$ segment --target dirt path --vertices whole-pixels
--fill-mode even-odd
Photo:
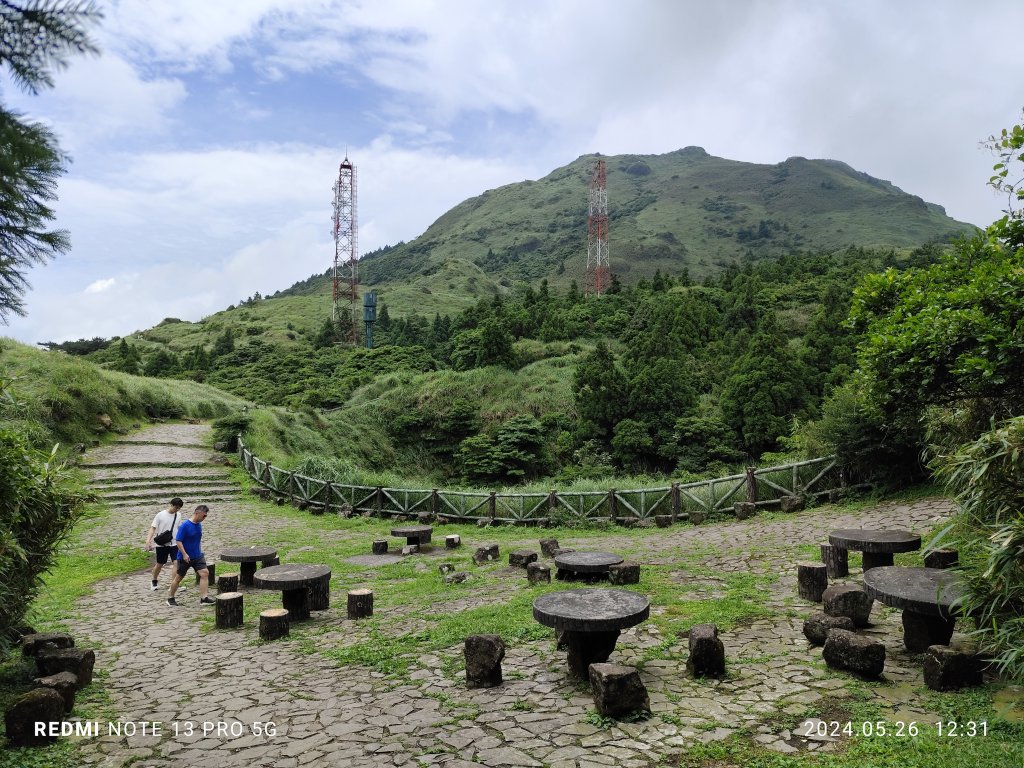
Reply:
[[[722,634],[729,660],[730,677],[721,681],[695,681],[685,674],[685,659],[648,662],[642,671],[655,715],[646,721],[603,728],[586,721],[594,705],[587,691],[565,679],[564,660],[549,641],[511,645],[503,664],[506,681],[500,688],[468,691],[460,674],[445,674],[445,661],[461,657],[461,645],[424,657],[407,679],[398,681],[361,667],[339,667],[318,654],[302,655],[285,643],[255,644],[256,626],[228,632],[206,632],[194,591],[188,591],[177,610],[163,604],[163,592],[149,592],[147,574],[134,574],[101,583],[80,605],[70,624],[82,643],[98,646],[97,667],[108,671],[107,688],[123,721],[160,722],[161,735],[110,736],[83,742],[83,762],[101,765],[242,767],[434,765],[462,768],[473,766],[636,767],[654,765],[696,741],[722,739],[744,726],[769,748],[782,752],[830,749],[829,742],[803,738],[770,722],[773,712],[797,714],[809,705],[826,703],[846,686],[849,678],[824,668],[820,650],[809,647],[801,632],[803,614],[790,610],[795,592],[793,544],[818,544],[830,528],[883,526],[924,529],[950,514],[948,501],[933,499],[911,504],[885,505],[860,511],[815,510],[782,518],[656,531],[642,538],[607,535],[601,548],[632,550],[642,564],[673,563],[683,552],[697,553],[703,566],[725,573],[782,573],[782,577],[765,592],[765,603],[777,610],[774,617]],[[301,524],[253,510],[223,470],[207,464],[206,426],[159,426],[87,456],[94,482],[116,498],[115,524],[95,533],[98,542],[141,544],[153,514],[173,495],[212,507],[204,549],[211,554],[226,546],[251,543],[254,525],[268,535]],[[871,687],[895,718],[929,716],[917,707],[921,663],[903,650],[898,614],[876,606],[870,633],[887,644],[886,684]],[[629,665],[665,640],[651,622],[623,633],[614,658]],[[303,630],[329,636],[357,632],[338,599]],[[500,602],[501,591],[481,590],[469,604]]]

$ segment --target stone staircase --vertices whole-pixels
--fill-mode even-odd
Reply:
[[[79,465],[89,476],[91,489],[116,512],[155,514],[158,509],[166,507],[170,499],[177,496],[184,500],[186,513],[199,503],[238,501],[242,495],[241,488],[231,480],[227,469],[212,462],[217,456],[205,441],[211,427],[205,425],[176,424],[155,426],[90,451]]]

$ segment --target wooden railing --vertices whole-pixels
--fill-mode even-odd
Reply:
[[[698,522],[712,513],[732,513],[734,502],[749,502],[761,507],[781,504],[783,497],[801,497],[808,501],[849,487],[834,456],[766,468],[750,468],[743,474],[689,483],[674,482],[664,487],[599,491],[562,491],[510,493],[417,489],[401,489],[345,484],[310,477],[276,467],[250,453],[239,436],[237,453],[247,473],[269,493],[315,511],[332,511],[406,518],[429,515],[442,521],[461,522],[490,521],[520,525],[575,524],[603,521],[645,521],[664,516],[670,520],[689,519]]]

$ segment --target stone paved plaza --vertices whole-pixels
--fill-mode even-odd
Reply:
[[[212,630],[211,609],[200,609],[192,585],[176,610],[164,605],[165,570],[160,591],[150,592],[147,574],[135,573],[101,583],[79,603],[69,623],[79,645],[97,647],[97,670],[104,670],[114,712],[125,721],[160,721],[161,736],[107,736],[81,742],[82,758],[88,765],[180,766],[386,766],[619,766],[637,768],[667,761],[697,741],[719,740],[744,727],[769,749],[785,752],[834,749],[829,739],[808,739],[781,723],[810,710],[827,713],[853,679],[828,669],[801,633],[803,617],[820,607],[796,598],[795,565],[834,528],[893,527],[925,532],[951,514],[947,500],[937,498],[851,510],[821,507],[790,515],[762,515],[743,521],[583,536],[576,541],[561,531],[561,546],[626,552],[643,566],[669,568],[687,599],[719,596],[726,575],[748,573],[763,577],[763,600],[772,616],[721,632],[729,662],[725,680],[693,680],[686,672],[686,639],[661,636],[653,620],[623,632],[611,660],[642,665],[642,679],[650,694],[653,717],[637,723],[596,723],[588,689],[566,677],[565,654],[556,650],[553,638],[507,643],[503,683],[499,688],[467,690],[461,665],[462,643],[419,657],[401,680],[302,650],[295,642],[258,643],[255,623],[230,631]],[[174,494],[195,505],[211,487],[220,494],[205,525],[204,547],[212,563],[221,548],[254,543],[277,543],[282,557],[317,545],[323,536],[371,538],[364,527],[350,533],[343,522],[326,534],[323,527],[304,533],[303,518],[230,490],[226,470],[208,463],[207,426],[163,424],[84,457],[97,487],[116,497],[109,526],[88,531],[85,545],[142,544],[152,515]],[[921,661],[904,650],[899,615],[875,602],[869,634],[886,643],[887,657],[883,681],[863,684],[893,719],[937,719],[920,707]],[[374,587],[376,568],[334,578],[331,608],[293,629],[326,648],[367,639],[366,627],[345,617],[344,593],[352,582]],[[499,604],[511,593],[529,589],[522,571],[492,565],[493,578],[472,580],[432,609],[442,612]],[[415,633],[423,623],[410,608],[395,608],[389,631]],[[537,529],[520,529],[514,542],[537,550]],[[417,556],[417,568],[436,570],[437,556]],[[156,492],[153,498],[117,491],[121,485]],[[276,733],[253,735],[252,724],[270,722]],[[700,563],[700,576],[691,576],[679,563]],[[672,605],[652,603],[652,617],[672,610]]]

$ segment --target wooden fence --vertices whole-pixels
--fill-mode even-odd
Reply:
[[[671,521],[690,518],[697,521],[713,513],[733,513],[734,502],[751,502],[760,507],[781,504],[782,497],[797,496],[809,501],[848,487],[843,473],[833,456],[767,468],[750,468],[743,474],[689,483],[674,482],[664,487],[599,491],[561,491],[512,493],[457,491],[436,489],[399,489],[346,484],[319,479],[280,469],[253,455],[238,438],[238,454],[247,473],[272,495],[318,511],[335,511],[407,519],[429,514],[440,521],[473,522],[484,520],[520,525],[575,524],[603,521],[648,521],[664,515]]]

